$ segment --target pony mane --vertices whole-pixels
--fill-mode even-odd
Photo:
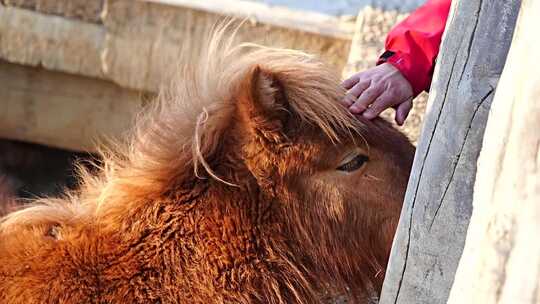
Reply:
[[[334,143],[340,142],[340,134],[355,132],[362,133],[366,126],[354,118],[338,101],[345,95],[345,90],[339,85],[340,81],[338,74],[313,56],[300,51],[267,47],[249,43],[236,44],[235,33],[241,26],[231,26],[232,21],[216,27],[207,39],[206,49],[196,58],[180,58],[179,62],[184,63],[171,85],[166,89],[161,90],[155,101],[148,104],[138,116],[134,127],[126,141],[112,143],[106,148],[101,148],[97,174],[79,166],[80,189],[63,197],[66,203],[78,205],[77,210],[84,210],[90,216],[95,216],[112,208],[126,210],[128,205],[159,198],[172,187],[194,176],[202,178],[207,175],[232,185],[215,174],[208,159],[218,151],[223,137],[233,122],[239,85],[247,72],[256,65],[278,75],[285,89],[290,108],[302,121],[318,128]],[[30,218],[47,212],[46,207],[42,205],[40,212],[32,207],[10,214],[8,222],[16,222],[17,218],[23,218],[26,224]],[[49,212],[58,209],[51,206]]]

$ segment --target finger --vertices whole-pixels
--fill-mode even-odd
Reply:
[[[368,119],[372,119],[376,117],[382,112],[393,105],[396,101],[395,94],[392,93],[392,91],[388,90],[382,94],[375,99],[370,107],[363,112],[363,116]]]
[[[370,86],[371,82],[372,81],[361,81],[354,85],[348,92],[348,94],[352,95],[355,99],[355,100]]]
[[[369,105],[373,103],[381,94],[383,90],[383,86],[375,86],[371,85],[371,86],[362,92],[362,93],[355,102],[349,109],[351,113],[358,114],[368,109]]]
[[[347,93],[344,98],[343,102],[345,106],[350,107],[357,99],[362,93],[365,90],[369,87],[370,83],[370,82],[363,81],[358,83],[351,88]]]
[[[408,100],[398,105],[396,110],[395,119],[396,123],[400,126],[403,125],[413,105],[412,103],[412,99],[408,99]]]
[[[355,102],[356,98],[353,96],[347,93],[343,99],[341,100],[341,104],[348,108]]]
[[[343,81],[341,85],[346,89],[348,90],[352,87],[357,83],[358,83],[360,78],[358,74],[356,74]]]

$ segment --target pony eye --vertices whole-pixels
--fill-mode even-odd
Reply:
[[[357,170],[362,167],[363,164],[367,161],[368,161],[368,157],[364,155],[359,154],[353,158],[349,161],[341,165],[336,169],[340,171],[351,172]]]

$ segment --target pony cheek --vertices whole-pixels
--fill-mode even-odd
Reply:
[[[346,207],[349,211],[347,213],[353,215],[352,221],[366,222],[385,213],[384,217],[394,214],[393,209],[388,206],[395,206],[396,196],[391,192],[391,185],[373,171],[369,166],[339,177],[339,188],[341,189]]]

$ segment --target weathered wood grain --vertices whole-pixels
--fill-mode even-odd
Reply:
[[[540,303],[540,115],[540,74],[532,68],[530,58],[535,58],[540,52],[540,37],[537,32],[540,27],[540,1],[523,0],[514,38],[505,68],[496,93],[489,117],[478,167],[473,204],[473,212],[464,249],[448,304],[484,303],[498,303],[529,304]]]
[[[198,54],[205,43],[204,37],[219,22],[225,20],[227,16],[183,6],[144,1],[116,0],[78,2],[35,0],[6,0],[5,5],[0,4],[0,59],[25,65],[42,66],[47,69],[109,80],[127,88],[155,92],[174,75],[183,59],[193,61],[191,54]],[[345,65],[351,38],[334,37],[322,35],[315,29],[310,32],[255,22],[244,22],[238,34],[238,41],[253,42],[265,45],[297,49],[319,55],[340,70]],[[80,19],[64,17],[50,14],[67,15],[71,12],[85,9],[99,11],[99,23],[90,23]]]
[[[248,18],[253,21],[290,29],[300,30],[309,33],[344,39],[350,39],[354,33],[354,23],[343,22],[338,18],[332,16],[310,11],[296,11],[282,7],[270,6],[264,3],[242,0],[207,0],[203,1],[195,0],[147,0],[145,1],[181,6],[217,14],[240,18]]]
[[[32,10],[44,13],[62,16],[81,20],[94,23],[100,23],[100,16],[102,12],[103,5],[105,0],[4,0],[3,3],[7,6],[13,6]]]
[[[0,58],[10,62],[33,66],[41,66],[47,69],[94,77],[103,77],[101,70],[101,53],[104,48],[105,30],[98,25],[35,12],[14,7],[0,5]]]
[[[183,59],[193,63],[194,56],[201,53],[207,35],[218,22],[224,20],[225,16],[212,13],[159,3],[143,1],[117,0],[108,0],[106,4],[103,19],[106,35],[102,59],[103,74],[123,86],[138,89],[143,88],[154,92],[159,84],[166,83]],[[339,39],[286,28],[270,26],[268,24],[245,22],[237,33],[237,42],[252,42],[264,45],[302,50],[320,56],[340,70],[345,64],[349,50],[350,40]]]
[[[480,150],[488,113],[497,83],[505,62],[519,8],[520,1],[492,1],[468,0],[453,2],[435,73],[423,129],[417,150],[400,220],[391,255],[380,303],[384,304],[407,303],[446,303],[464,244],[467,229],[472,210],[472,195],[476,172],[476,163]]]
[[[134,91],[121,88],[113,84],[100,80],[27,67],[0,61],[0,81],[1,85],[0,94],[0,138],[5,138],[44,144],[50,146],[76,150],[96,151],[96,142],[105,138],[121,138],[123,133],[127,130],[146,97]]]

